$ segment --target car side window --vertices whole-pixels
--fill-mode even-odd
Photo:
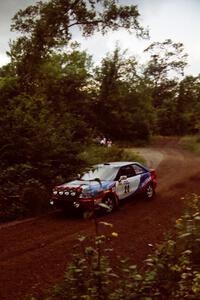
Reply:
[[[119,180],[121,176],[127,176],[127,178],[128,178],[132,177],[136,175],[135,172],[134,168],[131,166],[123,166],[125,167],[121,167],[117,175],[117,178],[115,179]]]
[[[145,171],[141,166],[134,164],[136,165],[133,165],[134,170],[136,175],[142,174],[146,172]]]

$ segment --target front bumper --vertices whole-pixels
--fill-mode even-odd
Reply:
[[[102,200],[98,199],[91,198],[87,198],[81,199],[83,198],[64,196],[53,196],[50,200],[50,205],[51,205],[57,208],[67,209],[82,210],[96,210],[99,208],[98,203]]]

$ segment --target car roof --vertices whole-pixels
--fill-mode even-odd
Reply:
[[[137,163],[135,164],[140,164],[137,162],[123,161],[119,161],[115,162],[108,162],[101,165],[105,165],[113,167],[120,167],[134,164]]]

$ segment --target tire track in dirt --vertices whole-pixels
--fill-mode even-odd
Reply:
[[[200,193],[199,180],[200,182],[200,159],[192,154],[181,149],[177,140],[168,140],[164,143],[160,142],[155,147],[145,148],[137,148],[138,152],[144,155],[147,161],[148,166],[152,168],[156,168],[158,176],[158,184],[156,200],[147,202],[140,199],[133,199],[120,206],[119,210],[110,215],[99,217],[99,221],[107,221],[113,224],[113,230],[119,232],[119,239],[114,239],[110,238],[110,243],[116,253],[130,258],[132,262],[141,265],[143,260],[153,249],[149,244],[154,244],[162,241],[164,233],[172,228],[176,219],[181,213],[184,203],[179,199],[189,192],[193,192]],[[25,295],[33,293],[40,296],[44,294],[45,289],[60,281],[67,264],[74,250],[73,248],[76,238],[80,234],[94,235],[94,225],[92,220],[84,220],[77,217],[72,218],[66,217],[60,212],[55,213],[26,221],[22,222],[16,222],[11,225],[1,227],[0,232],[0,300],[22,300]],[[101,233],[107,232],[107,228],[100,226]]]

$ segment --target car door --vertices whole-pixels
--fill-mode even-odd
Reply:
[[[120,200],[128,197],[132,195],[138,188],[140,181],[140,175],[136,175],[134,169],[132,165],[128,165],[120,168],[119,172],[118,172],[116,180],[117,180],[116,188],[116,192]]]
[[[132,165],[134,166],[133,167],[136,175],[137,176],[140,178],[140,188],[142,188],[146,185],[151,181],[151,175],[149,171],[140,165],[136,163]]]

